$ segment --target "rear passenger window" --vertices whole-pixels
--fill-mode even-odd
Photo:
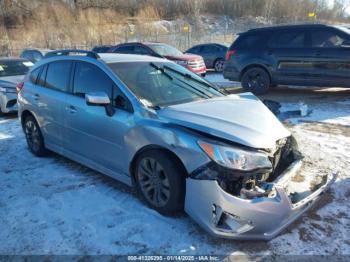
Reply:
[[[67,88],[69,80],[71,68],[71,61],[57,61],[49,64],[48,67],[46,75],[46,82],[45,86],[48,88],[54,89],[62,91],[67,91],[68,88]]]
[[[39,74],[42,68],[43,67],[40,67],[34,70],[30,73],[30,81],[31,83],[36,84]]]
[[[335,33],[336,32],[328,31],[321,30],[319,31],[315,31],[311,32],[312,47],[322,47],[326,48],[339,47],[342,45],[345,40],[345,39]]]
[[[135,46],[134,51],[135,54],[145,55],[149,55],[150,54],[149,49],[148,51],[145,47],[139,46]]]
[[[119,47],[112,52],[120,53],[129,54],[130,54],[134,52],[134,46],[128,45],[130,46],[123,46]]]
[[[270,39],[269,44],[270,47],[281,48],[300,48],[304,47],[305,41],[305,33],[301,31],[288,31],[284,32],[281,32],[276,34]]]
[[[201,51],[203,53],[214,53],[219,51],[219,50],[218,48],[214,46],[206,45],[207,46],[202,46]]]
[[[81,62],[77,62],[75,71],[74,80],[74,94],[81,96],[83,96],[87,93],[94,92],[105,92],[111,99],[112,95],[112,85],[113,83],[106,73],[94,65],[89,63]]]

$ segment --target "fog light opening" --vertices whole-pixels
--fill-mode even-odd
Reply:
[[[219,206],[214,204],[212,207],[212,219],[213,223],[217,229],[224,231],[227,231],[240,234],[244,233],[254,228],[253,224],[251,221],[247,221],[243,219],[238,216],[228,213],[222,210],[223,209]]]

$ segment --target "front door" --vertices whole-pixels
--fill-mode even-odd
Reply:
[[[101,167],[107,169],[102,171],[111,174],[110,171],[121,173],[124,160],[123,156],[125,155],[124,137],[129,128],[128,123],[133,120],[133,114],[125,110],[120,109],[116,109],[116,113],[112,116],[107,116],[105,106],[96,106],[87,104],[85,98],[85,94],[93,92],[105,92],[113,102],[115,97],[118,92],[117,88],[107,74],[101,69],[91,63],[79,61],[75,63],[74,78],[73,82],[72,93],[68,95],[64,108],[65,112],[65,123],[66,127],[64,136],[65,148],[74,154],[75,159],[93,167],[97,164],[101,172]]]
[[[350,48],[349,44],[350,36],[337,29],[325,28],[326,29],[310,30],[310,39],[309,44],[311,47],[314,56],[312,60],[312,69],[308,76],[308,81],[315,85],[326,86],[350,86]]]

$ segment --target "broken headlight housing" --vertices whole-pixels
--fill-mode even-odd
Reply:
[[[267,154],[261,152],[255,151],[249,151],[241,148],[211,143],[202,141],[197,141],[202,150],[214,161],[221,166],[225,167],[230,169],[237,170],[244,172],[250,172],[256,170],[262,170],[260,169],[271,170],[272,168],[272,164]]]

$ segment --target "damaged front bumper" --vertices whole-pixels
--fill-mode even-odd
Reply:
[[[263,197],[258,197],[251,199],[244,199],[226,192],[221,188],[216,180],[203,180],[187,178],[186,183],[186,191],[185,210],[192,218],[211,234],[215,236],[234,239],[259,239],[268,240],[274,237],[310,208],[335,179],[334,174],[323,178],[321,182],[307,195],[303,194],[295,200],[295,195],[291,194],[288,188],[293,177],[295,176],[302,165],[302,160],[297,160],[290,165],[284,172],[271,183],[266,183],[265,187],[270,187],[273,193]]]

